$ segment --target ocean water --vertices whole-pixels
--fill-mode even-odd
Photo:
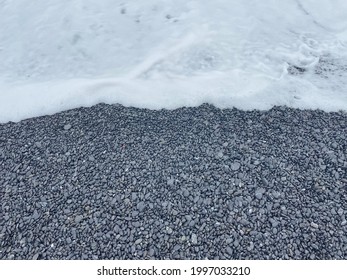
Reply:
[[[217,0],[213,1],[153,0],[140,1],[100,0],[60,0],[14,1],[0,0],[0,122],[15,121],[83,106],[90,106],[100,102],[111,103],[120,103],[126,106],[155,109],[165,108],[172,109],[184,106],[197,106],[206,102],[222,108],[236,107],[245,110],[257,109],[266,110],[276,105],[307,109],[321,109],[327,111],[347,110],[347,2],[342,0],[281,0]]]

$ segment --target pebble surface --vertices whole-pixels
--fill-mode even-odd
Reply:
[[[101,104],[88,108],[81,108],[13,123],[0,124],[0,259],[347,259],[347,112],[325,112],[317,110],[302,110],[283,107],[275,107],[267,111],[227,109],[223,110],[204,104],[198,107],[173,110],[150,110],[112,105]]]

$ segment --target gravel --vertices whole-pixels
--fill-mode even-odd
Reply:
[[[346,112],[325,112],[318,110],[303,110],[279,107],[266,111],[243,111],[235,109],[220,110],[206,103],[198,107],[158,111],[125,107],[118,105],[99,104],[90,108],[80,108],[52,115],[29,119],[16,123],[0,124],[0,259],[347,259],[347,116]]]

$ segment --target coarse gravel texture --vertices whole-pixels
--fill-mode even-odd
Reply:
[[[29,119],[16,123],[0,124],[0,259],[347,259],[347,115],[344,111],[328,113],[318,110],[305,110],[277,107],[267,111],[228,109],[222,110],[206,104],[193,108],[182,108],[175,110],[153,110],[124,107],[120,105],[100,104],[92,107],[75,109],[53,115]]]

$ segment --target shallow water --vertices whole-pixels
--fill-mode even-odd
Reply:
[[[133,1],[105,0],[97,3],[91,0],[81,1],[64,1],[58,0],[36,1],[29,4],[23,0],[0,2],[0,122],[17,121],[24,118],[56,112],[81,106],[89,106],[99,102],[114,103],[145,108],[176,108],[182,106],[195,106],[208,102],[220,107],[235,107],[243,109],[268,109],[275,105],[285,105],[298,108],[322,109],[328,111],[347,110],[347,2],[340,0],[306,1],[291,1],[259,0],[247,1],[236,0],[196,1],[166,0]]]

